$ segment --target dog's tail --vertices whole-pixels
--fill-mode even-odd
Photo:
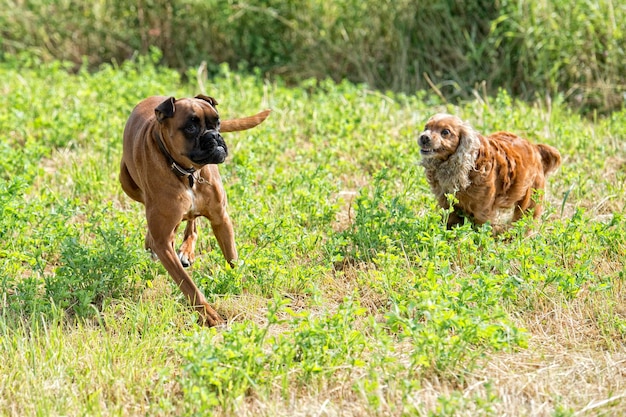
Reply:
[[[537,147],[541,156],[543,166],[544,174],[546,175],[554,171],[560,166],[561,162],[561,156],[558,150],[551,146],[543,144],[536,144]]]
[[[271,111],[269,108],[260,112],[255,115],[246,117],[228,120],[225,120],[221,122],[220,132],[230,132],[246,130],[254,127],[260,124],[267,118]]]

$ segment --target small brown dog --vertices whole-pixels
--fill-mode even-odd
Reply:
[[[514,134],[506,132],[498,132],[486,137],[480,134],[458,117],[446,114],[436,114],[429,119],[418,140],[425,174],[439,205],[445,209],[449,209],[448,193],[458,200],[449,216],[447,224],[449,228],[463,222],[463,217],[467,216],[476,224],[480,225],[488,222],[498,225],[501,212],[513,210],[512,221],[517,221],[527,212],[532,210],[535,220],[541,213],[542,194],[533,197],[534,190],[544,190],[546,177],[560,165],[561,159],[559,151],[550,145],[534,144]]]
[[[216,164],[223,163],[227,155],[227,147],[220,133],[249,129],[261,123],[271,111],[266,110],[254,116],[220,122],[215,98],[200,95],[194,98],[150,97],[140,102],[131,113],[124,130],[123,153],[119,178],[123,189],[129,197],[144,204],[148,229],[145,240],[145,247],[156,255],[191,304],[196,308],[204,325],[213,326],[224,321],[209,304],[190,276],[183,268],[193,263],[195,244],[198,236],[195,218],[201,216],[208,218],[220,248],[227,261],[233,266],[237,258],[232,224],[226,210],[226,196]],[[175,234],[182,221],[187,221],[182,244],[178,256],[174,248]]]

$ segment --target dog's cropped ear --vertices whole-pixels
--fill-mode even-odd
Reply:
[[[175,97],[170,97],[164,101],[158,106],[155,109],[155,114],[157,119],[160,124],[164,119],[173,117],[175,110]]]
[[[207,102],[213,106],[214,107],[215,107],[219,104],[218,103],[213,97],[211,97],[204,95],[197,95],[195,98],[203,100]]]

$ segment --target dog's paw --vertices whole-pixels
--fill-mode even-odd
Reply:
[[[192,265],[193,261],[186,253],[180,252],[178,255],[179,258],[183,267],[186,268],[190,267]]]
[[[198,323],[203,326],[210,327],[214,327],[224,325],[227,323],[209,304],[205,302],[203,305],[203,310],[199,311],[199,316]]]

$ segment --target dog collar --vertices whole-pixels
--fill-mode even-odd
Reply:
[[[182,177],[187,176],[189,183],[190,188],[193,188],[194,182],[194,178],[193,173],[197,170],[193,167],[189,168],[185,168],[175,161],[175,160],[167,150],[164,145],[159,134],[155,131],[154,136],[161,151],[164,155],[168,161],[170,168],[178,177]]]

